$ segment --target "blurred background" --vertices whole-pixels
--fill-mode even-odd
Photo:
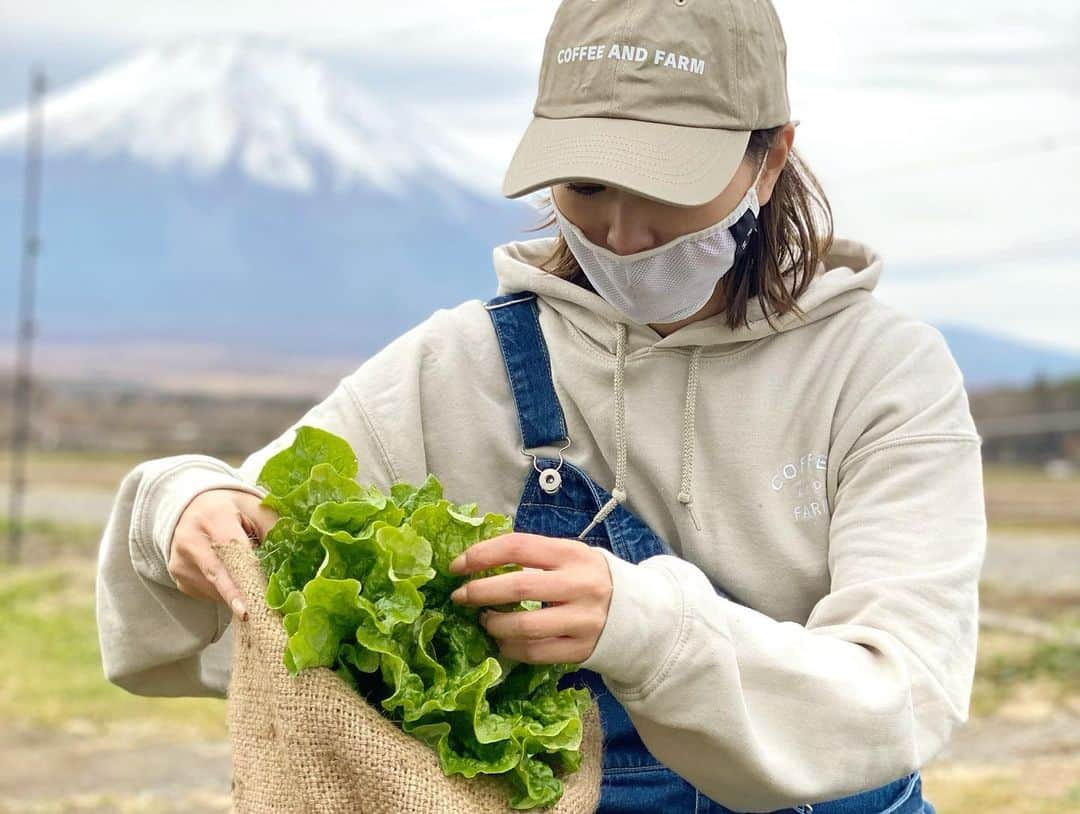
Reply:
[[[104,681],[97,650],[93,587],[96,548],[120,478],[141,460],[184,452],[205,452],[235,464],[282,432],[367,357],[438,308],[495,295],[492,247],[545,234],[530,199],[507,201],[499,192],[503,172],[531,115],[544,39],[557,2],[474,0],[468,7],[418,0],[406,4],[309,2],[297,4],[51,0],[48,4],[0,0],[0,257],[0,508],[7,556],[0,575],[0,812],[228,812],[230,766],[223,700],[138,698]],[[983,448],[990,537],[983,578],[980,652],[970,721],[924,772],[924,792],[940,812],[1080,812],[1080,205],[1080,9],[1073,0],[863,2],[775,0],[786,35],[792,116],[802,120],[794,144],[818,175],[833,207],[837,235],[866,241],[886,258],[876,296],[940,328],[964,374]]]

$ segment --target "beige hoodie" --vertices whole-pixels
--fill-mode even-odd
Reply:
[[[968,715],[976,652],[979,578],[986,538],[980,443],[957,366],[938,330],[879,301],[872,294],[882,269],[881,259],[861,243],[840,239],[799,301],[808,317],[786,314],[773,329],[752,301],[750,328],[728,329],[719,314],[664,336],[624,319],[597,294],[535,268],[553,247],[553,236],[496,246],[497,293],[535,290],[557,390],[572,441],[564,456],[615,493],[677,552],[634,565],[608,554],[614,589],[607,623],[585,667],[597,671],[626,709],[653,754],[716,801],[736,810],[764,811],[853,794],[908,774],[936,755]],[[396,479],[419,483],[432,471],[455,502],[477,501],[483,510],[513,514],[529,472],[508,380],[488,312],[476,298],[436,312],[377,352],[283,434],[237,468],[197,453],[145,461],[123,478],[101,545],[97,589],[100,641],[106,677],[133,692],[150,695],[225,695],[233,618],[225,605],[188,597],[177,591],[166,569],[173,528],[186,503],[203,490],[230,486],[263,496],[255,480],[266,458],[290,444],[296,426],[314,423],[346,438],[359,456],[361,481],[387,489]],[[713,583],[737,601],[717,596]]]

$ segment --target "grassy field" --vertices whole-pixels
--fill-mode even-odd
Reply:
[[[939,814],[970,814],[987,812],[1017,814],[1069,814],[1080,811],[1080,783],[1076,780],[1080,762],[1074,758],[1042,757],[1027,760],[1020,764],[1002,766],[933,768],[923,771],[923,797],[931,801]]]
[[[94,617],[94,560],[102,527],[55,518],[34,520],[26,529],[25,564],[0,567],[0,649],[14,666],[0,674],[0,812],[178,811],[211,812],[228,811],[227,757],[211,750],[227,743],[223,700],[139,698],[103,680]],[[1059,639],[1042,640],[999,629],[982,629],[970,720],[947,755],[924,767],[924,792],[941,814],[1080,812],[1080,753],[1074,733],[1080,723],[1080,648],[1065,637],[1080,632],[1080,578],[1069,591],[1042,592],[1016,586],[1010,579],[986,580],[979,597],[984,608],[1039,620],[1061,634]],[[1046,493],[1071,507],[1080,506],[1080,478],[1051,481],[1038,473],[987,467],[986,478],[991,534],[1021,548],[1030,534],[1067,542],[1072,562],[1042,564],[1054,570],[1070,569],[1080,555],[1080,522],[1063,509],[1047,512]],[[118,755],[138,768],[142,749],[173,749],[158,781],[149,782],[145,768],[105,789],[67,788],[45,775],[36,787],[26,779],[37,764],[58,768],[67,761],[76,767],[84,759],[71,750],[107,743],[129,750]],[[105,497],[137,460],[120,456],[91,461],[74,456],[36,456],[31,467],[32,479],[49,478],[50,485],[77,490],[104,490]],[[192,775],[182,796],[164,781],[185,767]],[[166,789],[140,797],[134,789]],[[34,794],[16,792],[33,785]]]
[[[168,733],[169,737],[226,737],[223,700],[214,699],[137,697],[103,679],[94,612],[94,563],[81,560],[0,570],[0,652],[17,655],[18,669],[5,671],[0,679],[0,723],[60,728],[76,720],[84,729],[99,730],[111,725],[135,723]]]
[[[1080,490],[1080,474],[1062,478],[1050,478],[1038,469],[1011,466],[987,465],[984,469],[984,489],[990,522],[1032,529],[1064,530],[1075,534],[1080,528],[1080,501],[1076,498]]]
[[[26,457],[26,477],[28,484],[61,484],[83,487],[96,487],[113,490],[127,472],[147,457],[124,452],[108,452],[92,453],[34,451]],[[9,451],[5,450],[0,453],[0,473],[5,481],[11,476],[11,456]]]

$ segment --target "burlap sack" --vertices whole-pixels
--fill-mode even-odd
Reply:
[[[227,705],[227,719],[233,755],[233,801],[235,814],[482,814],[511,811],[503,780],[484,774],[472,779],[444,775],[432,748],[399,730],[329,668],[311,668],[291,677],[281,661],[287,639],[281,616],[265,604],[266,577],[248,541],[212,544],[246,600],[249,617],[246,622],[234,617],[234,649]],[[596,701],[584,718],[582,769],[563,777],[565,791],[559,803],[548,811],[563,814],[592,814],[599,804],[602,734]]]

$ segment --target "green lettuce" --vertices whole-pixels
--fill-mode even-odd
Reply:
[[[268,459],[257,480],[268,492],[263,502],[280,516],[256,551],[267,578],[266,603],[281,614],[288,637],[282,660],[291,676],[311,667],[328,667],[389,719],[436,751],[444,774],[471,778],[481,773],[505,776],[510,808],[529,809],[552,806],[563,796],[562,777],[581,765],[582,717],[592,702],[587,689],[557,687],[560,677],[579,668],[574,664],[529,664],[504,658],[478,621],[481,608],[458,606],[448,596],[468,578],[450,573],[448,564],[473,543],[513,531],[513,517],[492,513],[480,514],[476,503],[456,504],[445,498],[439,480],[431,473],[419,487],[404,482],[392,483],[389,494],[357,482],[358,459],[345,439],[316,427],[300,426],[290,447]],[[524,612],[541,607],[538,601],[527,600],[497,609]],[[472,578],[518,570],[521,566],[511,563],[467,577]]]

